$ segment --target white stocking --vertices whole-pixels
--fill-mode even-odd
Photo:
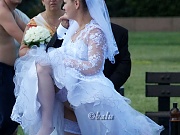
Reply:
[[[42,121],[41,127],[38,133],[38,135],[48,135],[52,132],[54,127],[53,126],[53,111],[55,96],[55,92],[54,85],[53,81],[51,77],[51,72],[52,72],[50,67],[48,66],[43,66],[37,65],[38,82],[38,99],[41,105],[41,109]]]

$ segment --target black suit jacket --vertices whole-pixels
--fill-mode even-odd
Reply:
[[[111,23],[113,33],[119,50],[119,54],[115,56],[115,64],[113,64],[108,60],[105,61],[104,72],[105,76],[110,79],[113,83],[115,87],[116,90],[119,91],[119,89],[126,81],[129,78],[131,70],[131,61],[130,54],[128,48],[128,30],[118,25]],[[50,41],[47,46],[46,50],[48,50],[49,47],[54,47],[56,48],[61,46],[62,42],[62,40],[58,40],[57,37],[57,33],[55,33]]]
[[[61,46],[63,41],[64,40],[59,40],[57,36],[57,33],[55,32],[50,41],[47,45],[46,50],[47,53],[49,47],[52,47],[57,48]]]
[[[113,83],[116,90],[118,91],[121,86],[126,82],[130,75],[131,71],[131,62],[130,53],[128,49],[128,30],[116,24],[112,23],[111,24],[112,29],[115,39],[115,40],[117,44],[119,52],[120,53],[115,56],[115,64],[112,64],[108,59],[105,61],[104,72],[105,76],[110,79]]]

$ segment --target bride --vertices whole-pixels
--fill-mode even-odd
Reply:
[[[109,59],[114,64],[114,55],[119,53],[112,33],[108,11],[106,6],[104,0],[64,0],[65,18],[74,20],[67,32],[61,48],[55,49],[51,48],[47,54],[39,55],[35,63],[36,68],[29,69],[33,74],[37,72],[38,77],[30,78],[39,82],[34,84],[35,85],[31,91],[46,86],[47,82],[42,80],[45,78],[52,77],[57,87],[62,91],[63,91],[61,96],[67,98],[76,115],[78,124],[82,135],[159,135],[163,129],[163,126],[160,126],[144,115],[134,109],[128,104],[131,101],[117,93],[111,81],[104,76],[103,71],[105,59]],[[30,91],[29,93],[23,92],[26,97],[32,96],[33,104],[26,105],[35,108],[39,105],[36,92],[33,96]],[[25,111],[25,107],[23,112],[16,115],[21,118]],[[37,118],[43,121],[43,117],[41,117],[41,112]],[[58,115],[53,115],[62,118],[63,112]],[[20,87],[28,87],[21,83]],[[31,112],[26,112],[27,114],[32,116]],[[29,80],[22,78],[27,83]],[[47,108],[48,110],[48,101],[46,103]],[[60,129],[64,126],[59,127],[54,127]],[[55,104],[54,108],[59,108]],[[63,135],[63,133],[58,133],[58,135]],[[51,99],[43,99],[45,101]],[[52,88],[47,86],[49,88],[53,91]],[[45,53],[43,50],[41,53]]]

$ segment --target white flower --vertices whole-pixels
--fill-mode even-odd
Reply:
[[[40,46],[38,45],[42,44],[46,44],[50,41],[51,37],[49,30],[41,26],[38,26],[34,27],[30,27],[26,32],[25,37],[24,35],[24,40],[25,44],[29,46],[30,47],[34,45]]]

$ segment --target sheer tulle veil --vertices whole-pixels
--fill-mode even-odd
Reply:
[[[104,0],[85,0],[90,14],[93,19],[98,23],[102,30],[105,34],[107,42],[107,47],[108,49],[106,55],[106,59],[108,58],[113,64],[115,61],[114,56],[119,53],[118,50],[114,37],[112,31],[110,21],[110,19],[107,7]],[[72,26],[71,24],[66,34],[66,37],[63,43],[63,45],[67,43],[71,37],[73,33],[77,30],[78,26],[77,22],[73,21]]]

